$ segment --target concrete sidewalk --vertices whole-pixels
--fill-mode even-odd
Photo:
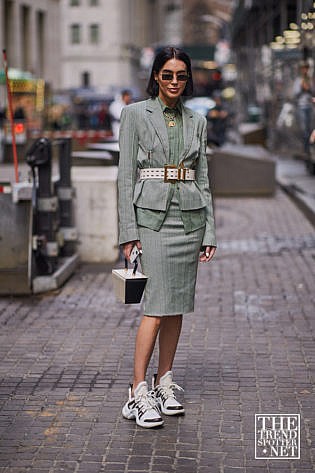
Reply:
[[[0,299],[0,473],[55,473],[60,472],[93,473],[179,472],[184,473],[310,473],[315,470],[314,445],[315,419],[314,378],[315,345],[314,340],[315,318],[314,290],[315,284],[315,230],[292,202],[281,190],[272,198],[217,199],[216,210],[219,248],[212,264],[200,265],[198,280],[195,313],[185,316],[183,331],[174,365],[175,381],[186,389],[182,398],[187,415],[177,418],[166,418],[164,428],[157,430],[145,430],[122,418],[121,408],[126,399],[132,368],[132,355],[136,330],[141,312],[138,306],[123,306],[115,301],[109,269],[96,266],[83,266],[60,291],[42,296]],[[301,414],[301,459],[255,459],[255,417],[256,413]],[[153,374],[157,361],[155,352],[148,374]]]

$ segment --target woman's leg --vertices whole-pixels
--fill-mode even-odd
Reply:
[[[137,332],[136,341],[134,360],[134,372],[133,387],[136,388],[139,383],[145,380],[147,370],[152,354],[160,327],[161,317],[147,316],[144,315],[141,322]]]
[[[160,326],[159,339],[159,363],[156,381],[156,384],[159,384],[160,378],[162,376],[168,371],[172,369],[173,362],[175,355],[179,338],[181,332],[182,322],[182,315],[178,315],[176,316],[166,316],[161,318]]]

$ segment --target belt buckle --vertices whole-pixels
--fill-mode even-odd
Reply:
[[[178,168],[178,180],[182,180],[185,181],[186,179],[186,171],[189,169],[184,167],[183,163],[181,163]]]
[[[174,183],[178,181],[179,177],[179,170],[176,165],[172,164],[165,164],[164,167],[164,182],[167,183]],[[178,169],[177,178],[173,179],[169,179],[167,175],[168,171],[168,169]]]

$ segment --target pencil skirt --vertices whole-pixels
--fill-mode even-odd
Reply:
[[[204,226],[192,232],[185,234],[177,200],[173,199],[161,228],[158,232],[142,226],[138,227],[143,252],[141,258],[141,265],[143,272],[148,278],[144,295],[144,314],[150,316],[165,316],[176,315],[193,312],[194,308],[195,289],[199,256],[205,229]]]

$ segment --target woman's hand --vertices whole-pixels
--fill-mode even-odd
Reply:
[[[123,249],[123,253],[125,258],[129,261],[130,259],[130,254],[132,250],[135,245],[137,246],[140,251],[142,248],[141,242],[138,240],[134,241],[132,241],[125,243],[122,245]]]
[[[200,257],[200,262],[209,262],[213,257],[215,253],[216,249],[216,247],[214,246],[206,246],[204,250],[204,251]]]

